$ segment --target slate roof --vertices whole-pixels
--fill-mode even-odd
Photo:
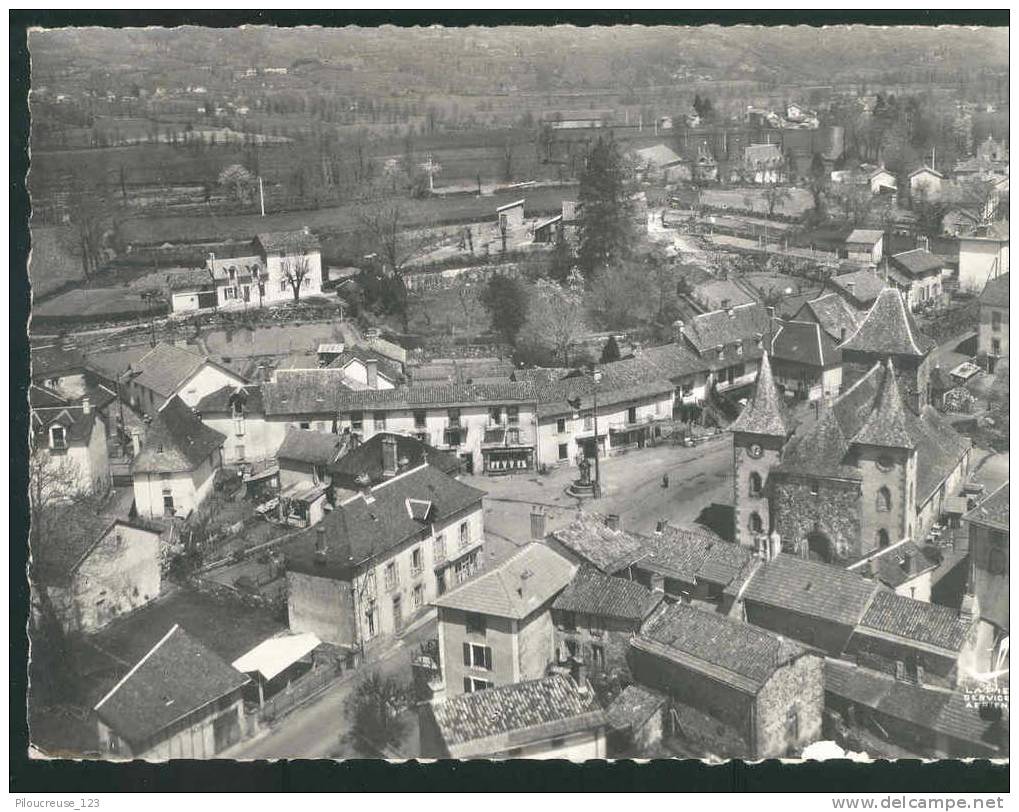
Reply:
[[[882,231],[869,229],[854,229],[845,239],[846,244],[862,244],[873,245],[883,238],[884,234]]]
[[[915,442],[908,429],[906,415],[896,381],[893,364],[889,358],[876,401],[860,427],[850,440],[854,443],[891,448],[914,449]]]
[[[921,574],[935,569],[937,565],[924,554],[920,547],[910,540],[904,540],[881,550],[851,566],[850,570],[863,574],[868,567],[880,582],[893,589],[898,587]]]
[[[637,582],[604,574],[594,567],[582,566],[552,604],[552,609],[639,622],[649,615],[664,599],[663,593],[655,594]]]
[[[638,684],[631,684],[624,688],[612,702],[606,712],[609,724],[614,730],[636,730],[643,726],[648,719],[666,703],[668,698],[662,693]]]
[[[744,147],[744,161],[752,166],[757,166],[778,161],[782,159],[781,145],[777,144],[752,144]]]
[[[833,277],[829,282],[861,306],[868,307],[875,302],[879,294],[885,287],[884,281],[871,270],[861,270],[844,274]],[[852,335],[851,331],[846,334]]]
[[[991,306],[1009,308],[1009,273],[1005,273],[994,278],[988,281],[985,286],[979,297],[981,304]]]
[[[342,449],[343,440],[339,435],[327,432],[321,432],[289,428],[276,454],[277,460],[291,460],[309,463],[315,465],[327,465],[336,460]]]
[[[34,565],[33,572],[43,583],[56,584],[66,584],[77,568],[95,546],[117,525],[128,526],[160,535],[161,530],[138,519],[130,520],[120,517],[96,513],[81,505],[75,505],[60,514],[60,521],[45,536],[34,534],[31,540],[31,553]]]
[[[663,143],[652,146],[635,150],[634,153],[640,160],[658,167],[667,167],[684,161],[681,157],[665,144]]]
[[[65,375],[84,372],[85,364],[85,357],[79,350],[72,348],[64,348],[60,346],[32,348],[31,355],[32,378],[36,380],[60,377]]]
[[[897,289],[887,287],[882,289],[873,305],[856,331],[840,345],[840,349],[874,353],[882,355],[901,355],[917,357],[924,357],[934,348],[935,342],[921,333],[901,294]]]
[[[135,748],[143,746],[175,721],[244,686],[249,680],[175,624],[170,630],[94,708],[100,719]]]
[[[150,352],[150,347],[145,345],[118,350],[89,354],[86,358],[86,366],[102,377],[113,382],[141,358]]]
[[[69,399],[48,388],[38,384],[31,384],[29,388],[29,399],[31,408],[35,410],[67,407],[72,403]]]
[[[132,473],[177,473],[194,471],[214,450],[223,446],[226,439],[225,435],[205,425],[181,399],[175,396],[156,414],[148,428],[142,450],[133,460]]]
[[[658,365],[644,359],[643,354],[638,357],[630,358],[599,365],[601,380],[596,385],[590,375],[580,374],[578,370],[573,370],[560,379],[535,380],[530,384],[535,391],[538,417],[551,417],[573,413],[575,409],[568,403],[568,399],[580,398],[582,411],[593,408],[593,392],[597,385],[599,410],[617,404],[672,392],[675,386]]]
[[[919,419],[910,419],[909,422],[916,446],[917,460],[917,483],[916,490],[917,504],[922,505],[941,485],[972,446],[970,439],[958,433],[944,417],[935,409],[928,405],[923,408]]]
[[[682,603],[670,605],[662,614],[653,619],[631,643],[634,648],[664,658],[745,692],[756,694],[777,669],[806,653],[806,649],[788,639],[717,613],[707,612]]]
[[[682,332],[701,355],[722,345],[738,343],[770,332],[770,317],[764,305],[755,302],[750,304],[738,305],[728,310],[719,310],[695,316],[683,325]]]
[[[262,399],[262,386],[257,384],[251,384],[243,386],[226,385],[203,397],[196,405],[196,410],[202,415],[219,414],[231,412],[233,400],[238,398],[243,404],[245,414],[262,414],[264,410]]]
[[[667,526],[660,535],[645,540],[644,555],[633,563],[634,567],[691,583],[707,581],[726,587],[736,579],[752,556],[748,548],[726,541],[707,531]]]
[[[287,570],[343,580],[350,578],[360,565],[369,558],[383,556],[422,534],[430,526],[428,521],[415,520],[407,508],[408,500],[413,499],[431,502],[434,510],[428,515],[431,522],[440,523],[469,508],[480,505],[484,492],[460,482],[429,465],[420,465],[371,488],[370,502],[361,492],[338,504],[319,524],[300,533],[285,549]],[[327,550],[324,559],[319,560],[314,551],[319,529],[324,531]]]
[[[572,554],[593,565],[605,573],[611,575],[623,569],[645,554],[647,547],[647,539],[624,530],[614,530],[605,524],[605,517],[591,513],[580,513],[570,525],[553,533],[552,537]]]
[[[841,363],[842,357],[835,340],[824,331],[819,323],[803,321],[787,321],[781,325],[771,339],[771,353],[777,359],[818,367],[829,367]]]
[[[942,258],[921,248],[911,250],[892,255],[889,260],[891,264],[913,277],[919,277],[941,271],[945,264]]]
[[[353,478],[363,473],[367,475],[372,483],[383,481],[382,442],[384,437],[395,438],[397,445],[397,461],[405,458],[412,467],[422,463],[426,455],[428,464],[451,476],[460,474],[460,462],[455,455],[435,448],[413,437],[386,432],[379,432],[341,456],[329,465],[327,470],[335,476],[346,476]]]
[[[763,565],[756,571],[743,591],[743,598],[747,601],[789,610],[811,617],[815,617],[848,626],[857,626],[880,587],[858,574],[839,567],[781,554]]]
[[[645,363],[653,365],[665,377],[675,382],[690,375],[708,371],[711,367],[696,354],[680,343],[673,343],[643,348],[640,352],[639,358]]]
[[[876,593],[858,627],[861,632],[873,631],[955,652],[961,650],[972,623],[963,620],[957,611],[948,607],[917,600],[888,591],[883,590]]]
[[[95,408],[91,408],[89,413],[85,413],[81,405],[72,405],[53,407],[33,407],[31,414],[32,425],[35,431],[49,433],[49,426],[58,425],[64,428],[65,441],[69,445],[80,446],[89,444],[97,418],[97,412]],[[47,436],[42,444],[48,445],[49,441]]]
[[[729,427],[730,431],[785,437],[791,432],[792,427],[784,405],[773,378],[767,352],[762,357],[753,396],[736,419]]]
[[[519,620],[525,618],[554,597],[570,583],[577,568],[569,560],[541,542],[529,543],[496,567],[438,597],[434,602],[435,606],[457,609]]]
[[[844,327],[846,336],[850,335],[858,328],[860,314],[846,302],[844,298],[837,293],[829,293],[805,302],[799,313],[793,315],[796,320],[805,320],[800,314],[804,308],[810,311],[828,335],[837,341],[841,341],[841,331]]]
[[[215,280],[211,272],[206,268],[199,269],[182,269],[165,275],[165,280],[167,287],[170,291],[194,290],[206,286],[212,286]]]
[[[169,397],[175,393],[183,383],[208,362],[207,358],[191,351],[169,344],[159,343],[132,365],[135,374],[131,382],[151,390],[162,397]]]
[[[478,757],[501,752],[516,746],[603,727],[608,719],[589,686],[581,690],[569,676],[556,674],[542,679],[522,682],[455,696],[429,706],[450,757],[457,758]]]
[[[976,524],[1007,532],[1009,528],[1009,482],[1007,481],[963,517],[972,524]]]
[[[996,738],[996,722],[980,718],[979,709],[960,691],[921,686],[897,680],[890,676],[843,661],[828,658],[825,662],[825,692],[839,698],[870,707],[887,716],[908,722],[923,729],[946,735],[958,741],[976,744],[993,749],[1000,749],[1000,740]],[[1003,728],[1004,742],[1008,742],[1008,724],[1006,720]],[[931,747],[936,746],[932,736]]]
[[[313,250],[319,250],[321,246],[318,238],[305,229],[300,229],[289,231],[262,232],[256,235],[256,240],[266,252],[272,252],[283,251],[288,253],[296,251]]]

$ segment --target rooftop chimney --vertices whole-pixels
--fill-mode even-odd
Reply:
[[[80,402],[82,413],[84,415],[88,415],[92,412],[90,398],[86,396],[82,398]]]
[[[913,556],[911,552],[904,552],[901,558],[900,565],[902,569],[906,573],[910,573],[912,566]]]
[[[846,281],[844,284],[847,291],[851,296],[854,292],[855,282],[851,281]]]
[[[390,477],[395,476],[399,469],[397,454],[397,441],[395,437],[387,434],[382,436],[381,443],[382,467],[382,473],[384,477]]]
[[[378,371],[378,363],[376,359],[369,359],[365,361],[367,387],[372,390],[377,389],[378,385],[377,373]]]
[[[679,343],[682,339],[682,334],[685,324],[682,320],[678,319],[672,323],[672,340]]]
[[[547,534],[547,515],[544,507],[535,505],[531,508],[530,517],[531,538],[535,540],[541,540],[545,538]]]
[[[617,532],[622,530],[622,523],[619,514],[612,513],[607,516],[605,520],[606,526],[610,529]]]
[[[316,527],[315,548],[315,558],[316,562],[320,563],[324,562],[327,548],[326,543],[325,528],[321,526]]]

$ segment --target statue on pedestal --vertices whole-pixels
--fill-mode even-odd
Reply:
[[[588,485],[591,483],[590,473],[591,469],[591,463],[583,453],[579,464],[580,474],[580,480],[581,484]]]

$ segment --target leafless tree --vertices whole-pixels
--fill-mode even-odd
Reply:
[[[534,295],[529,304],[527,318],[521,331],[521,342],[532,350],[537,356],[549,355],[559,363],[568,367],[571,352],[580,339],[588,330],[582,296],[578,291],[561,287],[546,280],[541,280],[535,284]]]
[[[774,216],[775,209],[791,199],[791,192],[787,188],[771,184],[765,187],[762,193],[763,198],[767,208],[769,218]]]
[[[244,203],[248,201],[254,185],[255,179],[251,172],[238,163],[225,168],[218,176],[219,185],[227,189],[238,203]]]
[[[311,270],[311,262],[307,256],[285,257],[281,262],[281,270],[284,278],[291,289],[295,303],[299,301],[302,287]]]

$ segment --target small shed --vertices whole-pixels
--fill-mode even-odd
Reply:
[[[521,199],[502,206],[496,209],[499,231],[509,231],[522,227],[524,222],[524,211],[525,199]]]
[[[263,706],[265,701],[289,686],[291,682],[312,669],[311,653],[322,643],[314,633],[305,632],[296,634],[287,634],[265,640],[237,659],[232,664],[233,668],[250,678],[253,682],[246,690],[245,698],[253,701],[256,689],[259,707]],[[253,696],[247,696],[249,688]]]

